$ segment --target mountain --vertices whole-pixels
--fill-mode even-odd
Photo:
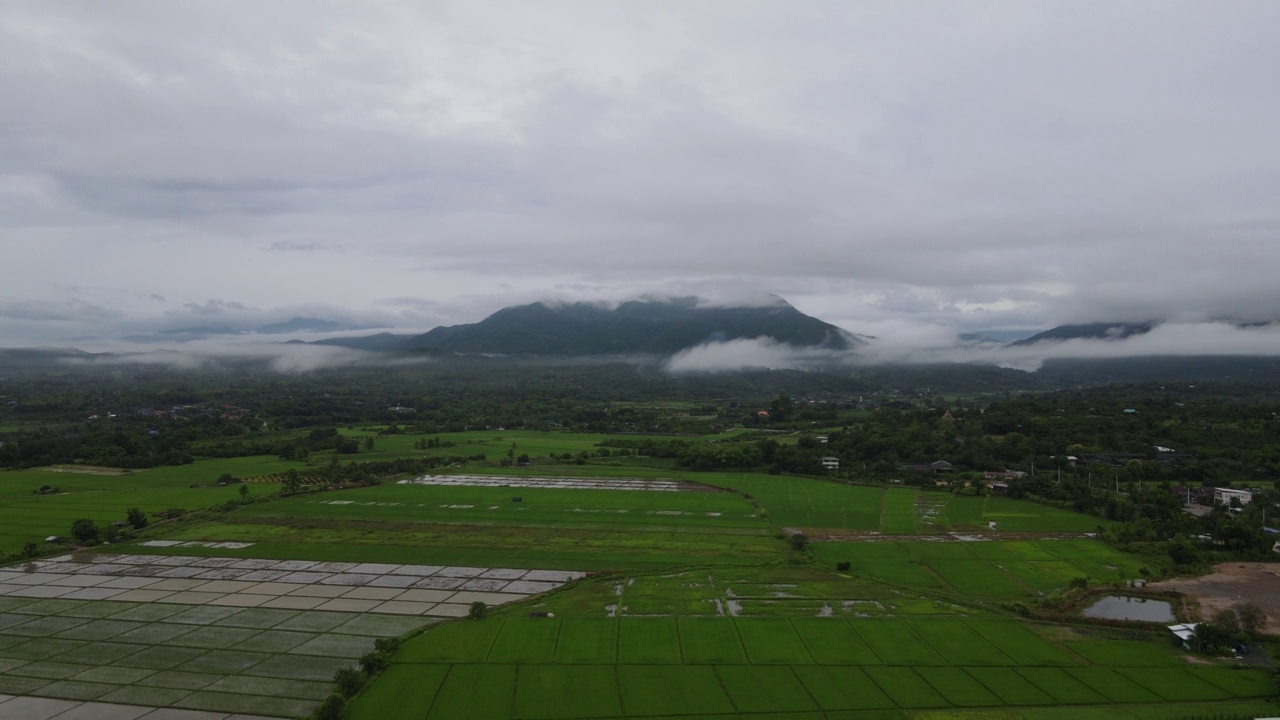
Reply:
[[[379,329],[386,326],[351,324],[318,318],[295,317],[287,321],[263,325],[255,328],[237,328],[225,326],[206,326],[177,328],[127,336],[121,339],[136,343],[183,343],[208,339],[215,336],[238,335],[252,333],[263,334],[322,333]]]
[[[407,342],[419,336],[411,334],[399,334],[384,332],[371,335],[359,336],[347,336],[323,339],[310,342],[299,340],[290,340],[285,344],[305,344],[341,347],[360,350],[374,351],[391,350],[399,348]]]
[[[227,326],[201,326],[197,327],[177,328],[146,334],[138,334],[126,336],[122,339],[136,343],[183,343],[207,339],[214,336],[235,335],[241,334],[242,331]]]
[[[255,332],[262,334],[284,334],[300,332],[334,332],[378,329],[384,326],[350,324],[317,318],[295,317],[288,321],[264,325],[256,328]]]
[[[225,326],[198,326],[200,327],[181,328],[159,331],[159,335],[200,335],[202,336],[224,334],[237,334],[241,331]]]
[[[1117,322],[1096,322],[1086,324],[1064,325],[1058,326],[1024,339],[1010,343],[1011,346],[1026,346],[1048,341],[1061,341],[1075,339],[1106,340],[1118,340],[1150,332],[1158,324],[1154,322],[1133,323]]]
[[[762,307],[699,307],[697,297],[666,300],[632,300],[612,308],[590,303],[555,305],[540,303],[504,308],[478,323],[436,328],[399,345],[400,349],[430,349],[466,353],[561,356],[632,354],[671,354],[706,342],[765,337],[799,347],[847,350],[864,342],[860,337],[798,311],[780,298]]]

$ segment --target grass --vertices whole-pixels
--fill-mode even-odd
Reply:
[[[215,487],[217,478],[225,473],[241,476],[267,471],[279,472],[302,464],[282,461],[270,456],[249,457],[198,461],[188,465],[159,467],[116,476],[91,475],[38,469],[0,472],[0,552],[16,552],[28,541],[39,542],[51,535],[68,535],[73,520],[85,517],[102,526],[125,519],[128,509],[136,506],[149,516],[170,508],[201,509],[239,499],[237,486]],[[251,492],[255,495],[278,493],[280,485],[253,485]],[[46,485],[58,488],[58,494],[42,495],[34,491]]]
[[[841,713],[876,712],[910,713],[979,708],[988,715],[920,715],[931,718],[1027,718],[1041,707],[1101,708],[1128,720],[1124,705],[1142,706],[1156,699],[1193,704],[1272,695],[1270,680],[1265,672],[1180,667],[1174,650],[1141,639],[1090,638],[1001,618],[916,615],[904,618],[765,616],[592,617],[595,602],[626,603],[629,594],[675,593],[688,599],[730,590],[763,594],[780,587],[797,597],[778,600],[796,609],[812,596],[838,588],[841,582],[809,570],[779,568],[772,570],[693,571],[633,578],[615,577],[585,583],[531,606],[557,609],[556,618],[530,618],[511,608],[484,620],[447,623],[406,642],[392,666],[421,668],[429,686],[414,689],[414,697],[434,698],[411,707],[391,703],[378,685],[355,701],[353,717],[527,717],[571,720],[608,716],[671,718],[752,717],[842,717]],[[496,697],[474,698],[461,683],[483,681],[507,689]],[[1089,660],[1110,658],[1111,666]]]
[[[773,527],[745,500],[734,493],[485,488],[388,484],[366,489],[317,494],[248,506],[209,522],[186,524],[170,533],[170,539],[247,542],[255,545],[240,552],[214,548],[147,548],[151,552],[329,560],[365,560],[372,556],[383,562],[589,570],[655,568],[686,564],[766,564],[782,561],[787,552],[785,544],[775,539]]]
[[[198,548],[148,549],[157,553],[617,571],[578,582],[566,590],[493,612],[485,620],[442,623],[405,643],[388,670],[353,702],[348,717],[587,720],[602,717],[675,718],[1001,720],[1107,715],[1129,720],[1163,704],[1210,712],[1274,692],[1264,672],[1186,666],[1166,644],[1061,632],[991,614],[998,603],[1053,591],[1079,575],[1101,580],[1135,578],[1139,562],[1094,540],[1015,540],[974,543],[913,542],[812,543],[816,568],[773,536],[780,526],[875,531],[898,535],[981,528],[994,519],[1001,531],[1066,533],[1092,529],[1096,519],[1005,498],[961,498],[930,490],[857,486],[819,480],[737,473],[677,474],[655,467],[594,465],[561,468],[592,475],[685,477],[739,491],[691,493],[382,485],[374,488],[308,495],[245,507],[211,521],[175,524],[170,539],[254,541],[243,551]],[[130,606],[105,615],[97,603],[0,599],[0,690],[233,712],[303,714],[325,693],[334,671],[370,649],[374,636],[399,634],[419,621],[409,618],[235,608]],[[592,437],[537,433],[480,432],[453,436],[451,454],[526,452],[536,457],[591,448]],[[416,453],[413,436],[378,437],[373,457]],[[193,493],[174,476],[137,491]],[[76,493],[93,493],[88,484],[138,481],[139,475],[87,478]],[[850,561],[849,573],[833,573],[836,562]],[[528,617],[533,610],[556,613],[554,618]]]
[[[1122,582],[1139,576],[1140,560],[1093,539],[950,543],[930,542],[820,542],[811,544],[815,555],[821,565],[833,568],[837,562],[850,561],[852,573],[892,585],[926,591],[954,592],[963,597],[993,601],[1027,598],[1066,587],[1073,577],[1088,577],[1095,581]]]
[[[723,618],[680,618],[678,622],[679,636],[684,662],[690,664],[733,663],[747,663],[747,657],[735,623]]]
[[[918,533],[919,529],[917,518],[916,502],[918,491],[913,488],[889,488],[884,491],[882,499],[880,526],[881,532],[887,534],[901,534],[906,535]]]

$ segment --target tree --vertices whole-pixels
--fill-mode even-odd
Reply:
[[[487,607],[485,603],[480,601],[471,602],[468,613],[468,617],[475,620],[482,619],[487,615]]]
[[[1240,625],[1238,616],[1235,608],[1226,608],[1214,614],[1211,622],[1218,627],[1222,629],[1229,635],[1234,635],[1240,632]]]
[[[127,522],[135,529],[141,529],[147,526],[148,520],[145,514],[140,511],[137,507],[128,509],[127,514]]]
[[[1252,639],[1267,625],[1267,618],[1264,610],[1254,603],[1245,603],[1235,607],[1236,614],[1240,630]]]
[[[90,518],[79,518],[73,522],[71,529],[72,536],[79,545],[90,545],[96,543],[101,532]]]
[[[283,483],[285,491],[290,494],[297,492],[301,484],[301,477],[299,472],[295,469],[290,468],[285,474]]]
[[[238,490],[239,495],[243,499],[247,498],[250,491],[247,485],[241,484]]]
[[[771,401],[769,409],[769,420],[777,422],[783,422],[789,420],[793,412],[794,406],[792,399],[785,393],[781,393]]]
[[[1177,535],[1173,539],[1169,544],[1167,551],[1170,557],[1176,565],[1183,566],[1194,565],[1199,559],[1199,554],[1195,546],[1191,544],[1185,536]]]
[[[316,720],[340,720],[346,703],[345,697],[338,693],[333,693],[327,697],[321,705],[314,711],[313,716]]]
[[[363,673],[352,667],[344,667],[337,670],[334,675],[333,681],[336,686],[337,692],[346,698],[352,697],[363,687],[365,680]]]

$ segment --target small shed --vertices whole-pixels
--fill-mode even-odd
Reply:
[[[1167,626],[1170,631],[1180,640],[1185,648],[1190,648],[1190,643],[1194,637],[1196,628],[1199,623],[1186,623],[1184,624],[1178,624]]]

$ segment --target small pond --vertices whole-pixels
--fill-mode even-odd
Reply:
[[[1105,596],[1084,610],[1082,614],[1086,617],[1116,620],[1128,620],[1148,622],[1171,623],[1175,621],[1171,604],[1167,601],[1127,596]]]

